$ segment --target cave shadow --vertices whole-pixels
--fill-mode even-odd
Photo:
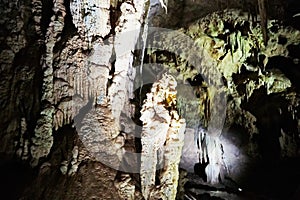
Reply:
[[[259,134],[255,137],[253,142],[257,144],[259,153],[261,158],[251,158],[256,161],[255,165],[248,169],[247,182],[244,187],[251,191],[259,194],[263,194],[271,198],[278,199],[291,199],[295,195],[300,182],[300,157],[290,158],[283,158],[281,155],[281,149],[279,139],[281,135],[281,131],[283,131],[287,134],[293,134],[297,133],[296,129],[297,125],[288,111],[288,103],[281,94],[274,94],[268,95],[266,89],[262,87],[254,91],[253,95],[249,98],[248,102],[243,104],[243,108],[249,111],[255,116],[257,120],[256,124],[259,131]]]
[[[28,163],[23,162],[18,159],[10,158],[9,159],[5,153],[0,153],[0,197],[1,199],[10,200],[16,200],[20,198],[21,197],[23,192],[28,185],[32,182],[34,178],[36,173],[35,173],[34,169],[31,168]]]

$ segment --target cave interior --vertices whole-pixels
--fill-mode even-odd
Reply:
[[[0,115],[0,199],[11,200],[46,200],[163,199],[193,200],[202,199],[232,199],[295,200],[300,199],[300,14],[300,0],[116,0],[0,0],[1,19],[0,38],[0,104],[2,111]]]

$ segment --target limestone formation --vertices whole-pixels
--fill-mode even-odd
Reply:
[[[117,179],[114,184],[118,191],[120,198],[124,199],[133,200],[135,199],[135,186],[132,182],[132,179],[129,174],[121,174],[121,176],[118,181]]]
[[[44,76],[43,77],[43,92],[41,100],[44,104],[41,113],[41,117],[38,119],[36,128],[35,129],[35,135],[32,139],[32,145],[30,149],[32,157],[32,165],[35,166],[38,164],[39,158],[43,157],[48,155],[52,146],[53,142],[52,130],[53,126],[53,118],[55,110],[54,107],[54,102],[53,95],[54,97],[53,82],[53,49],[55,45],[60,39],[60,35],[63,29],[64,25],[64,17],[66,13],[64,3],[62,0],[54,1],[54,6],[53,10],[54,14],[51,19],[51,21],[47,30],[46,53],[43,63]]]
[[[267,6],[262,4],[265,0],[247,0],[243,1],[199,0],[50,0],[15,1],[1,0],[0,5],[1,14],[0,47],[0,119],[1,186],[1,199],[74,199],[175,199],[177,191],[180,198],[202,198],[198,184],[207,184],[209,196],[233,199],[240,194],[240,187],[228,187],[228,177],[238,182],[250,178],[240,176],[255,171],[255,185],[267,180],[255,170],[248,170],[250,164],[260,163],[268,169],[291,160],[292,165],[282,171],[277,170],[263,171],[280,182],[280,175],[293,179],[299,167],[291,158],[298,158],[300,142],[299,54],[300,32],[289,25],[299,29],[299,10],[291,4],[298,1],[269,1]],[[208,183],[204,183],[205,175],[199,178],[194,172],[194,163],[202,164]],[[187,177],[180,180],[179,163],[189,171]],[[226,187],[221,190],[215,185],[219,180]],[[170,27],[175,30],[158,29],[150,26]],[[152,88],[145,101],[143,96]],[[132,170],[133,174],[122,172]],[[276,191],[272,189],[271,199]]]
[[[164,74],[161,80],[153,84],[151,92],[147,94],[147,98],[144,102],[141,112],[141,120],[143,123],[143,127],[141,139],[142,143],[141,168],[141,177],[142,193],[145,199],[175,199],[177,191],[177,187],[179,175],[179,164],[184,140],[185,120],[180,118],[176,109],[176,81],[171,75]],[[156,186],[155,182],[156,176],[160,180],[160,184]],[[158,169],[160,173],[156,174]]]
[[[67,40],[65,47],[61,51],[61,56],[55,59],[56,65],[54,72],[54,103],[56,107],[53,120],[53,125],[56,130],[65,125],[71,123],[75,117],[74,124],[85,146],[96,159],[100,152],[111,152],[113,155],[117,150],[113,148],[109,150],[111,146],[120,145],[114,140],[120,140],[119,133],[119,127],[121,111],[126,109],[126,115],[130,115],[131,111],[129,104],[129,99],[133,85],[130,84],[133,77],[126,76],[131,70],[134,76],[134,69],[132,65],[133,56],[130,50],[133,50],[138,37],[139,31],[141,25],[144,5],[143,1],[125,2],[119,2],[118,5],[110,5],[109,1],[102,2],[78,1],[71,1],[70,7],[74,25],[78,32]],[[109,11],[115,13],[119,12],[120,16],[116,15],[119,24],[111,28],[109,21],[114,19],[110,17]],[[97,105],[100,112],[91,110],[81,115],[80,110],[90,104]],[[121,144],[117,149],[119,149],[118,158],[113,165],[114,168],[118,168],[118,163],[122,158]],[[98,141],[104,146],[99,147],[89,146]],[[87,133],[85,128],[99,126]],[[99,120],[93,120],[88,118],[97,118],[104,113]],[[98,133],[105,134],[98,140]],[[109,123],[103,116],[109,117]],[[104,143],[100,141],[108,141],[108,143]]]
[[[186,33],[192,37],[200,48],[203,48],[206,53],[202,60],[203,65],[215,63],[211,67],[217,68],[225,79],[224,83],[228,95],[232,97],[227,106],[226,127],[231,126],[233,124],[237,124],[245,128],[250,135],[251,141],[249,146],[248,153],[257,156],[258,149],[257,144],[253,138],[256,138],[258,134],[265,134],[259,131],[258,124],[261,119],[257,112],[252,110],[250,111],[244,110],[244,105],[256,98],[257,92],[263,88],[266,90],[266,95],[284,95],[285,101],[290,101],[288,97],[294,93],[292,88],[295,83],[292,83],[291,79],[287,78],[288,74],[285,73],[284,66],[280,66],[270,61],[277,56],[287,56],[291,54],[288,51],[290,45],[297,45],[300,41],[299,30],[293,30],[280,26],[273,20],[268,20],[268,43],[264,44],[264,34],[260,26],[252,22],[247,20],[247,14],[240,11],[232,10],[220,13],[214,13],[200,20],[189,27]],[[276,140],[280,142],[282,154],[286,155],[292,152],[296,153],[297,149],[291,148],[287,152],[284,143],[288,146],[295,146],[296,140],[290,139],[296,136],[287,136],[281,129],[281,137]],[[224,163],[220,158],[221,153],[217,155],[215,162],[220,164]],[[285,43],[280,42],[278,38],[287,38]],[[209,164],[206,172],[209,176]],[[297,103],[291,103],[291,105],[297,105]],[[213,156],[209,152],[207,156]],[[218,174],[214,179],[217,181]],[[231,30],[231,26],[236,28]],[[292,92],[287,92],[290,88]],[[275,26],[277,30],[274,33]],[[246,73],[250,75],[241,75]],[[228,160],[225,162],[233,162]]]
[[[158,51],[154,48],[148,51],[151,61],[163,63],[166,70],[171,73],[178,74],[177,79],[183,83],[182,87],[184,92],[180,93],[180,86],[178,90],[178,109],[181,115],[186,117],[188,126],[197,132],[198,126],[208,127],[207,139],[215,142],[209,143],[204,142],[203,145],[214,146],[216,151],[212,149],[208,151],[220,153],[213,155],[202,150],[200,145],[199,160],[205,159],[210,156],[215,157],[215,162],[222,168],[227,164],[222,161],[221,143],[218,137],[222,128],[222,119],[226,119],[225,123],[226,127],[237,125],[244,127],[251,138],[247,152],[258,157],[258,145],[255,140],[264,131],[259,131],[259,127],[263,120],[260,111],[246,109],[245,105],[252,103],[253,99],[260,98],[256,95],[275,96],[285,99],[285,101],[291,102],[289,96],[295,93],[294,88],[297,84],[286,71],[283,61],[276,63],[276,59],[288,59],[292,46],[297,46],[300,40],[299,31],[284,27],[274,20],[267,21],[268,43],[264,43],[264,34],[260,25],[255,21],[249,21],[248,13],[238,10],[228,10],[220,12],[212,13],[190,25],[187,29],[178,30],[188,35],[195,41],[195,46],[178,33],[174,34],[160,34],[161,40],[152,42],[154,47],[160,47],[168,49],[168,53]],[[286,152],[286,148],[282,146],[285,142],[291,144],[282,132],[281,137],[276,139],[281,145],[282,152]],[[226,116],[220,116],[222,109],[219,105],[227,105]],[[228,103],[222,103],[222,97],[231,97]],[[218,181],[220,169],[211,180]],[[291,110],[297,110],[297,103],[294,102]],[[291,112],[281,103],[275,102],[285,108],[285,112]],[[218,125],[219,130],[214,129],[211,125]],[[297,152],[296,148],[292,148],[293,153]],[[208,138],[214,135],[216,140]],[[193,93],[187,90],[192,87]],[[296,134],[294,130],[292,134],[294,138]],[[188,81],[192,86],[185,85]],[[294,116],[293,112],[286,115]],[[290,139],[295,143],[297,139]],[[204,80],[199,79],[199,74]],[[218,96],[219,99],[211,100]],[[265,91],[263,95],[259,91]]]

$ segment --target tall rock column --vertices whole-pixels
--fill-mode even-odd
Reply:
[[[31,154],[32,158],[31,163],[34,167],[38,164],[39,158],[43,157],[48,155],[52,146],[53,142],[52,130],[53,126],[54,102],[53,95],[54,97],[53,82],[53,49],[55,45],[60,39],[60,35],[63,29],[64,25],[64,17],[66,13],[64,4],[64,0],[54,0],[54,5],[53,10],[54,14],[51,18],[51,21],[47,30],[46,37],[46,53],[44,56],[42,67],[44,72],[43,76],[42,99],[42,108],[41,115],[37,122],[35,130],[35,134],[32,138],[32,145],[30,149]]]
[[[162,79],[154,83],[150,93],[148,93],[141,112],[141,119],[143,123],[143,127],[141,139],[142,144],[141,165],[141,178],[142,192],[145,199],[175,199],[176,197],[179,174],[179,165],[182,149],[184,142],[185,120],[179,117],[176,107],[176,81],[171,75],[164,74]],[[159,185],[154,184],[157,177],[160,181]],[[159,170],[160,174],[156,174],[157,170]]]

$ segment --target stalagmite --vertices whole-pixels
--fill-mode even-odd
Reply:
[[[164,74],[161,80],[153,84],[151,92],[147,94],[147,98],[144,102],[141,112],[141,120],[143,123],[142,137],[141,138],[142,144],[141,167],[141,178],[142,192],[145,199],[175,199],[176,195],[179,174],[178,167],[180,161],[181,153],[184,141],[185,120],[180,118],[176,109],[176,81],[171,75]],[[160,185],[155,185],[155,181],[156,175],[160,181]],[[160,174],[156,174],[156,170],[160,170]]]
[[[129,95],[127,91],[128,91],[130,86],[129,82],[128,71],[132,70],[132,64],[133,56],[131,52],[134,48],[139,36],[141,25],[141,21],[144,10],[144,3],[141,1],[135,0],[133,5],[128,2],[124,2],[120,7],[122,14],[120,17],[120,22],[116,29],[116,34],[114,40],[115,59],[114,68],[114,73],[112,79],[112,83],[108,90],[108,96],[110,100],[110,104],[112,105],[112,114],[116,121],[119,121],[120,116],[124,106],[129,105],[127,100]]]

